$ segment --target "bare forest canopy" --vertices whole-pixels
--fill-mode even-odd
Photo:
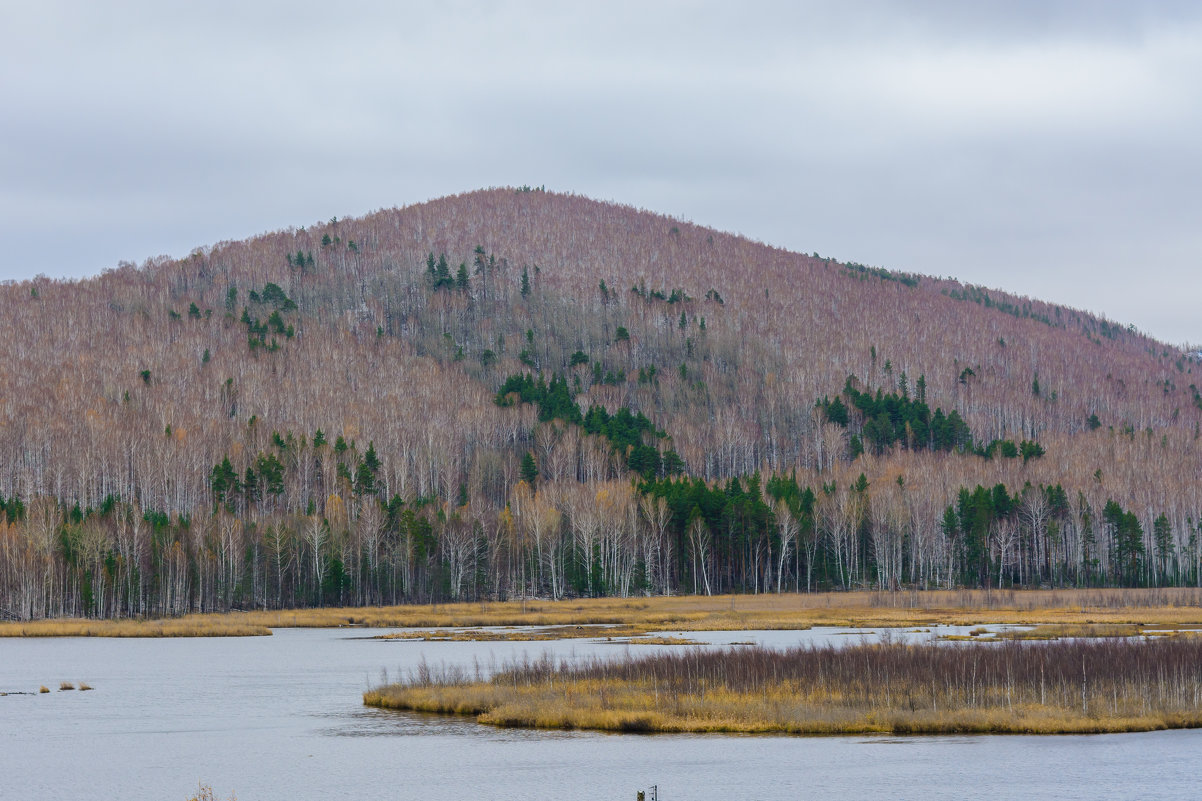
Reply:
[[[117,616],[318,605],[510,598],[847,588],[1197,584],[1202,578],[1202,361],[1092,314],[969,285],[783,250],[645,211],[522,187],[482,191],[202,248],[181,259],[158,258],[81,281],[34,280],[0,287],[6,361],[0,401],[0,615],[21,619],[60,615]]]

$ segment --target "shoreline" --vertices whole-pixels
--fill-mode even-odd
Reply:
[[[863,591],[772,595],[681,596],[480,602],[372,607],[351,607],[188,614],[181,617],[138,620],[58,619],[0,623],[0,637],[41,637],[68,636],[137,637],[266,636],[275,628],[394,628],[417,629],[536,627],[556,630],[557,638],[577,636],[572,626],[613,627],[622,636],[668,631],[803,629],[821,625],[860,628],[920,627],[936,625],[1066,625],[1202,626],[1202,591],[1194,588],[1155,589],[1013,590],[945,590],[882,592]]]

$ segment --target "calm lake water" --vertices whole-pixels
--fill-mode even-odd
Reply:
[[[395,676],[420,662],[493,665],[521,655],[620,655],[626,646],[587,640],[526,643],[438,643],[370,640],[371,630],[277,630],[273,637],[197,639],[0,639],[0,691],[34,692],[44,683],[51,694],[0,696],[0,799],[185,801],[203,781],[222,799],[235,792],[240,801],[293,801],[341,799],[633,801],[637,791],[658,784],[660,801],[736,801],[740,799],[1146,799],[1189,799],[1201,792],[1202,731],[1063,737],[790,737],[646,735],[501,730],[460,719],[365,709],[360,695],[386,671]],[[806,632],[733,632],[690,635],[714,643],[754,640],[778,646],[807,641],[859,641],[861,633],[817,628]],[[92,692],[58,692],[60,681],[88,682]],[[639,654],[654,646],[633,646]]]

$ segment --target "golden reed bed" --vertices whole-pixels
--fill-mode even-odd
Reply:
[[[403,682],[366,692],[363,703],[380,708],[473,716],[478,722],[498,726],[650,732],[719,732],[796,734],[1099,733],[1202,726],[1202,640],[1193,637],[1154,640],[1118,639],[1040,643],[1006,642],[992,646],[883,643],[781,650],[753,647],[722,650],[692,649],[612,660],[594,659],[578,663],[542,659],[511,664],[489,679],[450,667],[432,669],[424,664]]]
[[[849,592],[804,594],[581,599],[556,601],[541,600],[378,607],[255,611],[187,615],[177,618],[145,620],[63,619],[0,623],[0,636],[106,636],[123,637],[267,635],[272,628],[309,627],[441,628],[449,627],[516,626],[569,627],[581,625],[622,626],[624,634],[663,630],[691,631],[805,628],[815,626],[892,627],[946,624],[1129,624],[1179,626],[1202,623],[1202,590],[1191,588],[1058,590]],[[561,627],[561,636],[591,636],[605,631],[577,632]]]

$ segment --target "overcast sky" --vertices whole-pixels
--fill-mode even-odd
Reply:
[[[627,203],[796,250],[908,271],[951,276],[1105,314],[1175,344],[1202,338],[1202,3],[1004,2],[567,3],[233,2],[0,2],[0,278],[91,275],[125,260],[184,255],[198,246],[488,186],[529,184]]]

